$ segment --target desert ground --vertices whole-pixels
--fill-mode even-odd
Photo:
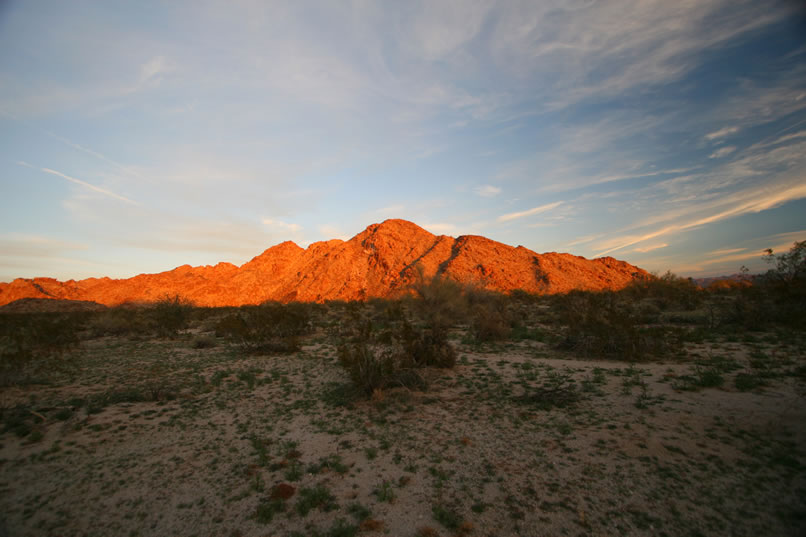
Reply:
[[[672,353],[629,360],[564,349],[548,305],[521,305],[519,329],[496,341],[482,342],[470,337],[470,325],[455,323],[447,334],[457,358],[453,368],[422,368],[418,387],[392,385],[363,395],[339,362],[339,332],[347,315],[373,317],[372,304],[321,307],[293,352],[247,352],[239,340],[220,334],[222,311],[196,312],[182,329],[167,335],[112,332],[92,318],[76,344],[46,361],[47,367],[30,366],[23,381],[6,382],[0,390],[3,420],[0,438],[0,536],[339,536],[362,535],[595,536],[618,535],[714,536],[806,535],[806,336],[792,331],[714,332],[684,343]]]

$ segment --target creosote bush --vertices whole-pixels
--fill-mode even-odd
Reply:
[[[681,344],[680,332],[661,326],[642,326],[636,302],[630,299],[630,293],[574,291],[565,295],[555,297],[555,306],[558,310],[561,321],[564,326],[560,347],[580,353],[586,356],[608,355],[627,360],[640,360],[652,355],[662,355],[679,349]]]
[[[295,352],[300,349],[299,338],[313,331],[312,313],[318,306],[299,303],[282,304],[277,302],[267,302],[258,306],[243,306],[220,320],[215,327],[216,335],[229,337],[244,348],[247,352],[258,354]]]
[[[151,309],[150,314],[157,332],[161,335],[173,335],[187,327],[194,309],[193,303],[177,294],[172,296],[166,295],[155,303]]]

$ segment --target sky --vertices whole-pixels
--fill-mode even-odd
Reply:
[[[592,258],[612,255],[651,271],[697,277],[765,270],[762,250],[786,251],[795,240],[806,240],[806,9],[801,1],[712,0],[342,1],[0,1],[0,281],[45,276],[67,279],[160,272],[185,264],[244,263],[273,245],[289,239],[304,247],[315,241],[352,236],[387,218],[407,219],[438,235],[475,234],[540,252],[566,252]]]

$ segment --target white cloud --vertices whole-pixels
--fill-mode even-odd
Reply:
[[[564,202],[560,201],[540,206],[524,211],[505,214],[498,217],[498,222],[504,222],[513,220],[546,212],[551,210],[563,204]]]
[[[734,146],[725,146],[715,151],[709,155],[709,158],[712,159],[722,158],[736,151],[737,148]]]
[[[478,195],[484,197],[492,197],[496,196],[501,193],[502,189],[498,187],[491,185],[481,185],[474,188],[474,192]]]
[[[457,229],[455,225],[448,223],[423,223],[422,227],[430,232],[438,235],[443,234],[447,235],[450,234],[455,234]]]
[[[668,247],[668,243],[656,243],[658,244],[649,245],[644,247],[636,248],[632,251],[640,253],[645,253],[664,248]]]
[[[301,231],[303,229],[300,225],[291,223],[287,223],[279,220],[273,219],[264,218],[262,222],[266,227],[288,231],[294,233]]]
[[[731,126],[729,127],[725,127],[713,132],[706,134],[705,138],[709,140],[713,140],[725,137],[739,132],[739,127],[735,126]]]

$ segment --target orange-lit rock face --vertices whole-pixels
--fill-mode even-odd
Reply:
[[[202,267],[183,266],[160,274],[143,274],[127,279],[115,280],[107,278],[63,282],[50,278],[17,279],[10,283],[0,283],[0,306],[21,298],[51,298],[92,301],[111,306],[127,302],[150,302],[168,295],[180,295],[202,306],[257,304],[267,300],[298,301],[350,300],[393,296],[403,293],[418,276],[419,269],[427,278],[438,274],[461,282],[475,283],[488,289],[505,292],[517,289],[538,293],[557,293],[577,289],[620,289],[634,279],[650,277],[647,272],[628,263],[611,258],[590,260],[568,254],[549,253],[539,254],[522,247],[513,247],[478,236],[436,236],[406,220],[388,220],[380,224],[374,224],[348,241],[335,240],[313,243],[306,250],[289,241],[272,247],[240,267],[227,263]]]

